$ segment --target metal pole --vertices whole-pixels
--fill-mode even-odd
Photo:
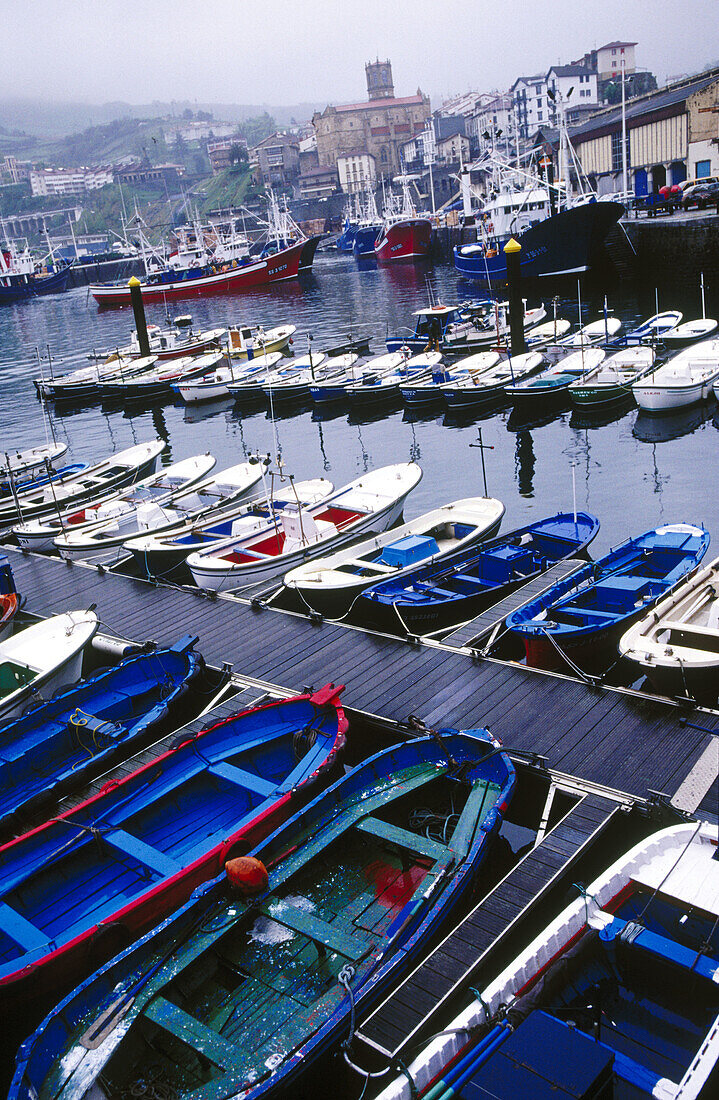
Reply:
[[[621,83],[622,95],[621,101],[622,105],[622,166],[623,192],[625,196],[628,189],[627,152],[627,145],[626,140],[627,136],[626,125],[625,84],[625,61],[622,60],[622,79]]]
[[[150,356],[150,347],[140,281],[134,275],[128,282],[130,290],[131,302],[133,310],[140,352],[140,356],[144,358]]]

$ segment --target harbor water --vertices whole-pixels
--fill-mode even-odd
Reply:
[[[286,469],[300,478],[325,476],[339,486],[367,470],[392,462],[413,460],[421,464],[425,476],[406,504],[405,517],[411,518],[449,500],[484,493],[482,456],[485,462],[488,493],[505,503],[504,531],[573,505],[598,514],[603,525],[592,552],[599,555],[625,538],[664,521],[693,521],[719,534],[719,499],[713,488],[719,421],[714,400],[670,416],[650,418],[630,402],[598,416],[564,407],[549,413],[539,422],[522,422],[508,405],[456,419],[439,406],[413,415],[399,404],[356,415],[342,406],[320,413],[308,405],[279,410],[274,418],[262,404],[242,410],[231,399],[187,408],[178,402],[122,408],[96,405],[52,411],[48,428],[31,380],[41,370],[59,373],[88,363],[88,353],[126,343],[134,323],[130,309],[100,312],[85,288],[8,307],[0,311],[0,438],[3,450],[38,444],[49,430],[69,444],[67,461],[88,461],[157,435],[167,441],[166,463],[209,450],[216,456],[219,470],[256,452],[280,454]],[[170,303],[171,316],[191,312],[196,329],[232,324],[295,325],[294,352],[318,351],[357,332],[371,332],[373,352],[382,353],[386,335],[411,331],[413,311],[437,300],[448,304],[481,295],[482,289],[460,281],[450,264],[359,269],[353,258],[324,252],[316,257],[313,274],[302,281],[233,296]],[[582,322],[598,319],[605,302],[626,327],[660,309],[679,308],[687,319],[702,315],[698,271],[689,268],[581,288]],[[578,286],[571,280],[559,290],[558,315],[577,325]],[[705,273],[707,315],[719,316],[719,271]],[[551,318],[555,286],[528,286],[529,305],[543,301]],[[165,307],[156,304],[147,308],[148,322],[165,323]]]

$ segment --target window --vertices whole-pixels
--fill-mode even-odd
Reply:
[[[612,51],[612,56],[616,55],[616,49],[613,48]]]
[[[612,166],[612,172],[618,172],[622,171],[621,131],[611,134]],[[627,168],[629,169],[631,165],[631,142],[630,144],[631,133],[627,131],[626,140],[626,152]]]
[[[704,178],[710,175],[711,171],[711,164],[710,160],[703,160],[696,163],[695,177],[698,179]]]

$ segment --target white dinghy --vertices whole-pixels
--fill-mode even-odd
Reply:
[[[356,599],[365,589],[378,582],[400,577],[420,564],[427,565],[467,550],[484,538],[490,537],[498,531],[505,509],[501,502],[492,498],[475,497],[459,500],[433,510],[400,526],[296,568],[285,574],[284,586],[297,592],[304,604],[326,615],[335,617],[346,614]]]
[[[637,665],[656,690],[663,694],[688,696],[707,695],[715,698],[719,692],[719,557],[678,586],[647,615],[627,630],[619,640],[619,652]]]
[[[180,396],[185,403],[192,404],[231,396],[231,383],[239,383],[251,378],[265,374],[276,366],[282,357],[281,352],[272,352],[237,365],[221,366],[216,370],[182,383],[175,384],[173,388]]]
[[[714,383],[719,379],[719,339],[710,339],[686,348],[634,384],[632,388],[637,405],[646,412],[657,413],[668,412],[700,402],[712,395]]]
[[[70,507],[14,527],[11,532],[23,549],[39,552],[48,552],[54,548],[54,540],[60,536],[83,532],[100,521],[105,521],[130,513],[143,504],[150,503],[167,503],[175,496],[186,491],[206,477],[215,466],[215,458],[207,454],[183,460],[164,468],[127,489],[118,491],[79,507]]]
[[[0,454],[0,480],[8,477],[10,473],[15,477],[40,468],[47,462],[53,464],[67,452],[68,445],[59,441],[58,443],[41,445],[21,451],[11,450]]]
[[[422,471],[416,463],[400,463],[369,472],[337,491],[321,504],[305,508],[300,506],[288,507],[281,516],[250,535],[230,538],[218,547],[194,552],[187,557],[187,565],[197,586],[218,591],[233,591],[267,581],[290,570],[304,560],[318,556],[328,549],[338,547],[367,533],[385,531],[400,517],[407,495],[421,481]]]
[[[83,560],[105,564],[117,562],[129,554],[125,544],[130,540],[152,532],[157,534],[175,529],[189,522],[200,520],[209,512],[220,515],[224,509],[244,504],[256,495],[262,469],[260,462],[247,462],[206,479],[167,500],[160,501],[146,500],[129,509],[107,517],[79,532],[66,532],[55,538],[54,546],[64,560]]]
[[[84,649],[98,629],[98,620],[93,611],[80,610],[58,615],[26,628],[0,643],[0,721],[20,716],[29,705],[48,700],[60,688],[75,682],[80,676]]]

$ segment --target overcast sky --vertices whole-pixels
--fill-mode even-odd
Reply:
[[[37,97],[99,103],[118,99],[133,103],[177,99],[245,103],[293,104],[304,101],[343,102],[366,98],[363,63],[377,55],[392,59],[396,95],[412,94],[419,85],[437,103],[442,96],[473,89],[507,88],[518,75],[544,71],[556,62],[565,63],[614,38],[638,42],[637,65],[653,70],[660,81],[719,62],[719,0],[507,0],[206,0],[0,0],[4,71],[0,98]]]

